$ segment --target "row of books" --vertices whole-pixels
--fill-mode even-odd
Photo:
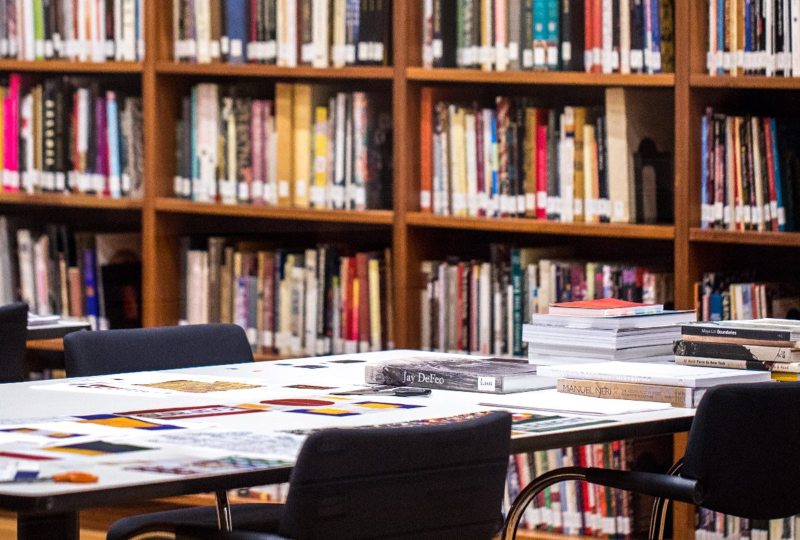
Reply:
[[[184,237],[181,244],[181,323],[235,323],[245,328],[252,346],[258,351],[292,355],[337,354],[381,350],[393,347],[391,254],[389,250],[351,253],[331,245],[320,245],[315,248],[300,250],[275,249],[262,242],[211,237],[207,239]]]
[[[143,127],[141,98],[101,88],[97,82],[79,78],[47,78],[42,81],[36,81],[19,74],[11,74],[7,80],[0,83],[0,99],[4,107],[0,119],[0,166],[2,170],[2,189],[6,192],[68,192],[91,193],[106,197],[141,196],[143,185]]]
[[[598,262],[579,262],[554,258],[564,255],[564,250],[549,248],[517,248],[496,244],[491,246],[490,261],[449,259],[444,261],[422,261],[421,268],[425,288],[421,292],[421,349],[449,352],[470,352],[486,354],[523,356],[525,352],[522,335],[523,321],[530,321],[532,314],[545,312],[550,302],[589,298],[620,297],[636,301],[672,301],[672,274],[654,272],[641,267]]]
[[[144,0],[7,0],[0,3],[0,57],[24,60],[65,59],[96,62],[141,60],[144,56],[143,23]]]
[[[794,215],[800,193],[796,177],[800,159],[796,150],[800,134],[791,120],[751,116],[736,116],[717,113],[710,106],[701,120],[701,227],[733,230],[792,231],[800,227]]]
[[[798,16],[798,5],[790,0],[766,0],[758,2],[747,0],[707,0],[708,18],[706,67],[710,75],[729,75],[800,76],[800,20]]]
[[[667,94],[633,89],[611,88],[605,91],[604,106],[569,106],[558,108],[543,106],[535,99],[499,97],[488,107],[472,100],[466,93],[435,88],[422,88],[420,206],[422,211],[443,215],[470,216],[519,216],[563,222],[671,222],[673,181],[671,154],[674,134],[670,128],[671,102]],[[644,169],[652,169],[655,174],[643,174]]]
[[[750,273],[706,272],[696,286],[696,302],[698,319],[704,321],[734,320],[772,317],[777,318],[800,318],[800,294],[794,286],[786,283],[761,282],[755,281]]]
[[[203,202],[247,203],[308,208],[367,209],[391,207],[391,121],[387,103],[379,95],[362,92],[340,92],[328,86],[304,84],[275,84],[275,100],[249,98],[240,94],[244,89],[203,82],[193,87],[190,95],[183,98],[181,118],[177,126],[177,171],[174,188],[177,196]]]
[[[772,371],[773,377],[780,380],[797,380],[800,369],[800,321],[787,319],[761,318],[744,321],[720,321],[699,323],[694,325],[685,325],[681,328],[682,338],[674,343],[675,363],[687,366],[716,367],[731,370],[748,370],[756,372]]]
[[[31,310],[41,315],[57,314],[66,317],[87,319],[95,329],[140,327],[141,323],[141,236],[137,234],[73,232],[67,226],[54,224],[31,226],[17,218],[0,216],[0,302],[4,304],[21,300],[26,302]]]
[[[176,61],[204,63],[221,61],[231,63],[263,63],[291,67],[306,65],[321,68],[351,65],[386,65],[391,61],[391,0],[356,1],[348,0],[173,0],[174,57]]]
[[[512,70],[557,70],[599,73],[649,73],[670,72],[674,70],[674,21],[672,0],[463,0],[459,1],[425,0],[423,4],[422,46],[424,67],[454,67],[501,71]]]
[[[698,507],[695,534],[695,540],[723,540],[727,539],[734,540],[795,540],[800,539],[800,516],[794,516],[780,519],[766,520],[752,520],[729,515]]]
[[[579,482],[562,482],[545,489],[525,511],[520,528],[560,534],[623,539],[644,537],[648,528],[650,499],[635,493]],[[662,470],[669,466],[670,454],[670,444],[662,439],[653,437],[555,449],[511,456],[506,487],[506,507],[531,480],[550,470],[562,467],[575,466],[627,469],[648,465],[650,470]]]

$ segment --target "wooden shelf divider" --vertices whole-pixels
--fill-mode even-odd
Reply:
[[[143,200],[128,197],[122,198],[111,198],[85,194],[33,193],[0,193],[0,205],[10,204],[15,205],[47,206],[71,208],[86,208],[118,210],[141,210],[143,206]]]
[[[83,62],[68,60],[55,60],[33,61],[6,59],[0,59],[0,71],[9,72],[37,72],[67,74],[89,73],[94,74],[141,74],[144,68],[142,62]]]
[[[409,81],[434,82],[465,83],[494,84],[537,85],[593,86],[662,87],[666,88],[673,87],[675,83],[675,78],[673,74],[598,74],[578,72],[538,71],[508,71],[498,72],[469,69],[459,69],[447,68],[429,69],[417,67],[408,67],[405,72]]]
[[[258,64],[227,64],[221,63],[193,64],[169,62],[158,62],[155,68],[157,73],[168,75],[214,76],[281,78],[288,79],[373,79],[390,81],[393,76],[393,68],[387,67],[358,66],[337,68],[316,68],[305,66],[291,68],[272,65]]]

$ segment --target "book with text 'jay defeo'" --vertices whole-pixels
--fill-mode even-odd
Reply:
[[[472,358],[460,356],[421,356],[371,363],[366,366],[366,382],[371,383],[432,388],[437,389],[504,394],[555,387],[555,379],[536,376],[536,366],[520,361],[483,358]]]

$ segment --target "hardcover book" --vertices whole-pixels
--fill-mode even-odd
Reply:
[[[552,303],[549,307],[549,314],[554,315],[589,316],[593,317],[608,316],[637,315],[655,313],[659,313],[663,311],[663,304],[649,304],[637,302],[633,302],[612,298],[601,298],[603,299]]]
[[[526,363],[494,359],[455,357],[434,357],[418,356],[408,358],[368,364],[366,368],[366,382],[371,383],[432,388],[436,389],[505,394],[553,387],[555,382],[551,379],[536,375],[536,367]]]

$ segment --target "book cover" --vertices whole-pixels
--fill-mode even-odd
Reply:
[[[733,343],[678,340],[673,344],[673,350],[676,356],[715,358],[746,361],[773,362],[793,362],[800,361],[800,349],[789,347],[783,347]]]
[[[536,367],[526,363],[489,359],[467,358],[462,357],[418,356],[384,362],[373,363],[366,365],[366,382],[371,383],[421,387],[438,389],[503,394],[552,387],[554,381],[536,375]]]
[[[539,366],[538,371],[540,375],[559,378],[570,378],[586,380],[639,383],[697,388],[704,388],[722,384],[738,382],[764,382],[770,380],[770,374],[766,372],[713,368],[706,368],[668,364],[611,361],[581,364]]]
[[[707,389],[702,389],[674,386],[618,382],[564,378],[559,378],[556,383],[557,392],[592,397],[610,399],[619,399],[668,403],[675,407],[696,408]]]
[[[601,299],[573,301],[569,302],[551,303],[549,307],[549,314],[554,315],[584,316],[599,317],[633,315],[642,315],[656,313],[661,313],[663,310],[663,304],[647,304],[639,302],[631,302],[614,298],[603,298]]]

